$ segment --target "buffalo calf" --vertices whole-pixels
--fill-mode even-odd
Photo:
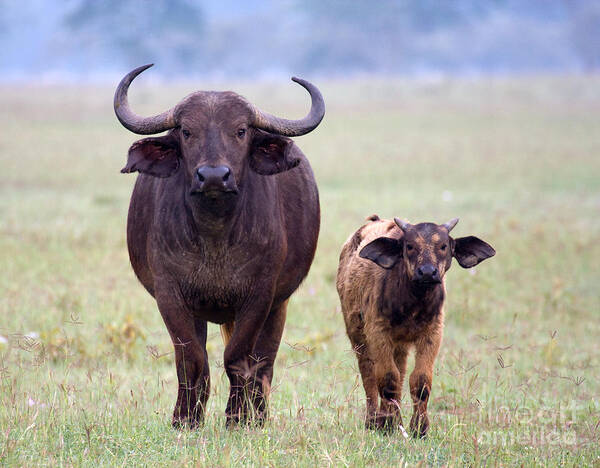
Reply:
[[[473,236],[453,239],[449,234],[459,219],[455,219],[445,224],[424,223],[413,225],[398,219],[384,221],[375,215],[346,241],[342,249],[336,282],[347,332],[356,355],[366,395],[366,427],[371,428],[391,429],[402,424],[399,407],[408,354],[411,348],[415,349],[415,367],[409,379],[413,410],[410,426],[414,436],[425,436],[429,426],[427,407],[432,385],[433,365],[441,344],[443,332],[445,291],[444,276],[454,256],[463,268],[470,268],[495,254],[494,249],[485,242]]]

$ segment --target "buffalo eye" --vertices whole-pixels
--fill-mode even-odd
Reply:
[[[412,251],[413,250],[413,246],[411,244],[407,244],[406,246],[406,250],[408,251]]]
[[[189,138],[191,134],[189,130],[184,129],[183,131],[182,129],[182,133],[184,137],[184,139],[188,139]]]
[[[443,251],[445,251],[447,249],[447,245],[445,244],[443,245],[439,248]]]
[[[237,135],[239,138],[243,138],[244,137],[246,133],[246,129],[245,128],[241,128],[237,130]]]

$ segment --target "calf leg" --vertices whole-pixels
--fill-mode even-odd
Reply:
[[[404,373],[404,365],[401,373],[397,366],[394,357],[394,345],[387,333],[376,334],[368,334],[367,343],[373,362],[373,373],[379,395],[381,398],[380,406],[372,425],[381,429],[393,429],[397,424],[401,424],[400,406],[401,390]]]
[[[205,346],[206,342],[206,323],[195,323],[192,317],[173,300],[157,297],[157,302],[162,316],[171,337],[175,350],[175,359],[178,381],[178,394],[173,414],[172,423],[174,427],[182,427],[186,426],[195,427],[202,421],[204,408],[209,392],[208,387],[209,383],[207,378],[209,374],[208,363]],[[201,404],[198,405],[199,395]]]
[[[416,343],[416,347],[415,370],[411,373],[409,381],[411,396],[413,403],[413,413],[410,424],[411,431],[415,437],[425,437],[429,428],[429,421],[427,411],[427,406],[431,391],[433,370],[434,362],[440,348],[442,337],[441,327],[440,329],[423,338]]]
[[[378,426],[392,428],[398,424],[402,426],[402,421],[400,408],[402,389],[406,368],[407,356],[407,351],[405,347],[397,347],[394,351],[393,355],[394,367],[395,372],[388,372],[384,377],[383,382],[379,382],[379,389],[381,397],[378,419],[379,419]]]
[[[344,314],[348,336],[357,359],[363,385],[366,397],[366,405],[365,428],[374,428],[379,397],[377,383],[374,375],[373,362],[369,356],[369,351],[366,344],[362,322],[359,318],[359,314]]]
[[[285,324],[288,301],[287,300],[281,304],[272,308],[256,342],[253,355],[256,362],[255,383],[252,394],[252,400],[256,414],[257,422],[262,423],[266,417],[267,409],[267,401],[272,381],[274,364],[279,347]]]
[[[360,373],[366,397],[366,406],[365,427],[369,428],[373,428],[375,425],[378,402],[379,398],[378,395],[377,383],[375,379],[372,360],[368,357],[368,350],[365,344],[362,345],[354,346],[354,350],[357,356]]]

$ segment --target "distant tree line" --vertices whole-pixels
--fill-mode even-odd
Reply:
[[[600,68],[600,0],[380,0],[376,1],[318,0],[254,0],[250,2],[228,0],[229,10],[218,9],[206,2],[187,0],[45,0],[34,0],[27,10],[15,0],[2,0],[7,2],[0,10],[0,71],[18,68],[32,72],[42,72],[50,67],[84,73],[119,70],[152,61],[160,63],[159,71],[165,74],[206,74],[229,76],[251,76],[288,72],[345,75],[360,73],[382,73],[407,74],[434,71],[445,73],[504,73],[528,71],[596,70]],[[13,45],[29,41],[31,48],[16,52]]]

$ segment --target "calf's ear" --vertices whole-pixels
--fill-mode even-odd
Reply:
[[[172,135],[169,134],[164,136],[147,138],[134,142],[128,152],[128,158],[126,166],[121,171],[121,173],[129,173],[137,171],[146,174],[161,178],[165,178],[170,176],[176,172],[180,163],[178,143]]]
[[[396,239],[385,237],[379,237],[371,242],[361,249],[358,256],[372,261],[378,265],[386,269],[392,268],[402,256],[403,247],[402,242]]]
[[[280,173],[296,167],[300,163],[299,150],[294,144],[292,139],[260,131],[256,131],[250,150],[250,167],[256,172],[262,175],[270,175]]]
[[[463,268],[470,268],[475,266],[484,260],[495,255],[495,251],[494,248],[482,240],[474,236],[465,237],[454,239],[454,256]]]

